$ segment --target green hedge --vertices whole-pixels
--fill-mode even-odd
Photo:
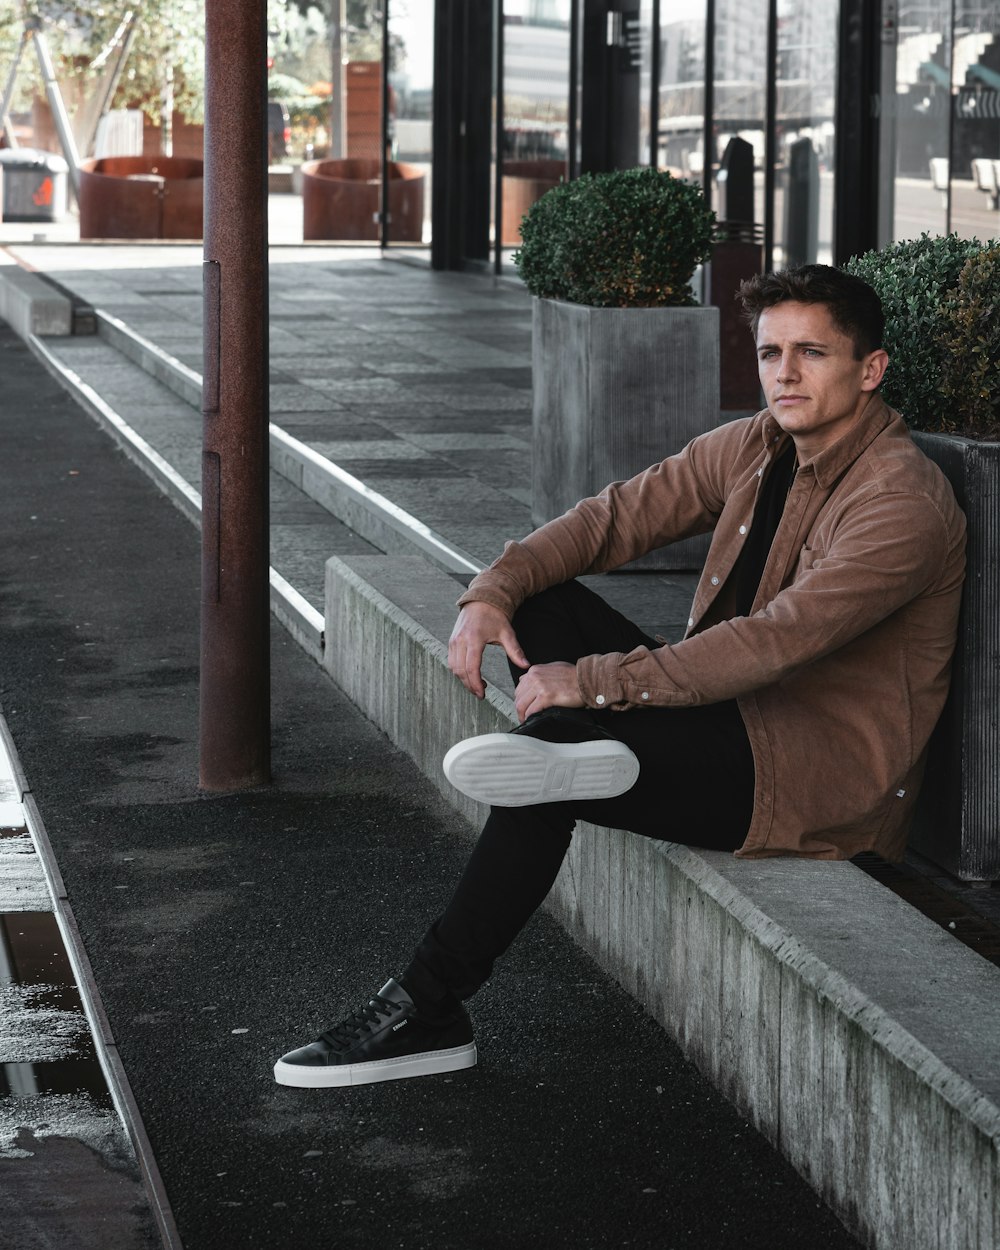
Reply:
[[[513,258],[529,291],[534,295],[597,307],[637,307],[696,304],[689,283],[697,265],[709,257],[715,229],[715,215],[706,204],[701,189],[658,170],[645,168],[582,176],[553,188],[532,205],[521,224],[522,244]]]
[[[916,429],[955,433],[978,439],[1000,438],[1000,243],[924,234],[919,239],[896,242],[853,259],[843,268],[869,283],[880,295],[886,317],[885,347],[891,360],[882,389],[885,399]]]

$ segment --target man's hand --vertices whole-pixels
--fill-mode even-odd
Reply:
[[[490,643],[502,646],[508,657],[515,665],[527,669],[529,665],[507,617],[501,610],[487,603],[475,601],[462,607],[449,641],[448,656],[449,668],[469,691],[481,699],[485,696],[485,686],[481,674],[481,664],[485,647]]]
[[[515,705],[519,719],[522,723],[532,714],[553,706],[574,708],[585,706],[579,687],[575,665],[567,662],[552,662],[532,666],[520,680],[515,690]]]

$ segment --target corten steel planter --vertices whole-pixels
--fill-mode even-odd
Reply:
[[[377,240],[379,236],[378,218],[381,194],[381,162],[372,159],[349,159],[306,162],[302,167],[303,209],[303,236],[306,241],[327,240]],[[424,215],[424,171],[416,166],[399,162],[388,162],[389,239],[393,242],[422,242]]]
[[[203,234],[203,161],[194,158],[131,156],[90,159],[81,162],[79,200],[81,238],[201,239]]]
[[[515,247],[521,244],[521,224],[523,217],[538,199],[566,177],[566,165],[564,161],[549,159],[504,162],[502,177],[502,246]]]
[[[763,271],[764,248],[760,243],[732,238],[714,244],[709,266],[710,282],[710,303],[720,309],[721,372],[720,376],[721,408],[732,416],[753,414],[762,408],[755,343],[735,298],[735,294],[741,282]]]
[[[724,422],[720,411],[719,311],[716,307],[601,309],[535,297],[533,307],[533,407],[532,520],[537,526],[566,511],[582,498],[596,494],[612,481],[626,479],[682,449],[692,438]],[[671,544],[633,563],[632,569],[700,569],[709,548],[709,534]]]
[[[911,847],[962,880],[1000,880],[1000,442],[980,442],[955,436],[914,432],[914,441],[945,473],[968,520],[968,563],[951,693],[932,740],[911,843]]]

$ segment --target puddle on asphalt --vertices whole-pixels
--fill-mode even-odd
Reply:
[[[46,912],[0,913],[0,1057],[0,1097],[25,1098],[43,1094],[86,1094],[98,1106],[111,1107],[111,1098],[97,1056],[68,957],[53,913]]]

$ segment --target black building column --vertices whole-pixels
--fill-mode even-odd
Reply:
[[[477,0],[436,0],[435,15],[434,84],[433,95],[432,268],[456,270],[488,263],[490,251],[490,174],[493,136],[491,131],[493,6]]]
[[[878,129],[873,103],[879,89],[880,29],[880,8],[878,0],[841,0],[835,138],[835,190],[833,236],[833,260],[836,265],[843,264],[853,256],[878,246]]]
[[[638,0],[584,0],[582,47],[581,172],[603,172],[608,170],[633,168],[639,164],[640,67],[641,63],[639,32],[640,13]]]

